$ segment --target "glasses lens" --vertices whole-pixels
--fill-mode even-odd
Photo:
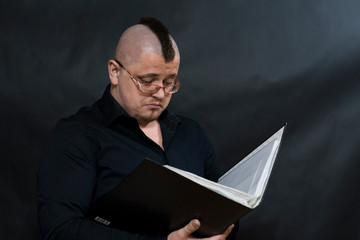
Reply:
[[[155,93],[162,87],[152,84],[141,84],[139,85],[138,85],[141,91],[145,93]],[[180,86],[178,85],[174,85],[170,84],[172,85],[166,86],[164,88],[164,92],[167,93],[176,93],[178,90]]]
[[[155,85],[149,84],[142,84],[141,86],[141,90],[144,92],[149,93],[153,93],[157,92],[160,87]]]
[[[165,87],[164,90],[166,93],[176,93],[178,91],[179,87],[178,85],[172,85]]]

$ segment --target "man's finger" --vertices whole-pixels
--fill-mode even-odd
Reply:
[[[221,235],[224,235],[226,237],[229,235],[234,227],[234,224],[230,225]]]

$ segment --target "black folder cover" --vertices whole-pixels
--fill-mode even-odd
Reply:
[[[201,227],[197,232],[198,235],[209,236],[221,233],[231,224],[250,211],[250,208],[244,206],[190,180],[165,167],[154,162],[146,159],[131,173],[110,192],[97,202],[90,211],[92,218],[109,226],[140,234],[153,235],[165,235],[184,226],[193,219],[199,219],[201,223]]]

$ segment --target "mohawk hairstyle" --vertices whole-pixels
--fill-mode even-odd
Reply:
[[[163,23],[156,19],[152,17],[142,17],[140,20],[139,24],[145,25],[145,26],[149,27],[151,31],[153,31],[161,43],[162,51],[165,62],[169,62],[173,60],[175,56],[175,51],[173,47],[172,42],[170,38],[170,34],[168,30],[164,25]]]

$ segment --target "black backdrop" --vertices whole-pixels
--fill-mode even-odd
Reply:
[[[35,195],[37,165],[51,130],[58,119],[73,113],[81,106],[90,104],[100,97],[108,80],[106,63],[111,58],[120,33],[146,15],[157,17],[167,25],[179,45],[182,60],[179,75],[182,85],[180,92],[175,94],[170,107],[177,112],[198,120],[214,143],[223,172],[243,157],[285,123],[288,122],[288,128],[262,204],[240,221],[239,239],[360,239],[360,193],[359,189],[360,151],[358,147],[360,132],[360,2],[355,0],[281,1],[247,0],[219,1],[64,1],[29,1],[1,3],[0,18],[1,73],[0,94],[1,107],[0,128],[1,133],[0,202],[0,239],[40,239],[37,223]]]

